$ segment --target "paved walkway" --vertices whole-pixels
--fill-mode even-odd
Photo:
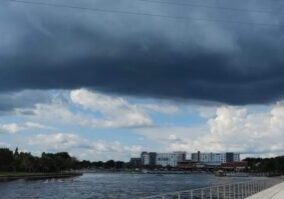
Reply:
[[[247,198],[248,199],[284,199],[284,182],[281,183],[276,185],[270,188],[256,194],[252,196]]]

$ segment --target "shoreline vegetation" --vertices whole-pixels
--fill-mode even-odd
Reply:
[[[0,182],[5,181],[22,179],[29,180],[76,177],[82,175],[82,173],[111,172],[121,172],[137,174],[141,173],[156,174],[184,174],[205,173],[209,173],[213,174],[221,168],[216,168],[212,170],[204,169],[202,170],[198,169],[184,170],[171,167],[151,166],[133,165],[129,162],[117,161],[111,160],[104,162],[100,161],[96,162],[87,161],[87,160],[80,161],[76,158],[71,156],[66,152],[52,153],[42,153],[41,156],[34,156],[30,153],[24,152],[19,152],[17,147],[14,152],[7,148],[0,148]],[[252,176],[280,176],[284,174],[284,156],[263,159],[261,158],[248,158],[243,161],[247,161],[248,165],[242,172]],[[235,173],[237,172],[227,170],[227,172]]]

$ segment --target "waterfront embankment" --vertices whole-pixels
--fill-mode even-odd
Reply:
[[[60,173],[26,173],[8,172],[0,172],[0,182],[4,182],[9,181],[22,179],[27,180],[39,180],[50,179],[63,178],[67,178],[80,176],[83,174],[79,173],[68,172]]]
[[[282,183],[276,184],[276,185],[269,188],[258,193],[247,198],[248,199],[283,199],[284,197],[284,182],[280,182]],[[282,176],[283,180],[284,180],[284,179]]]

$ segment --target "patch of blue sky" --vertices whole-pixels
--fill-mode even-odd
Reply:
[[[245,107],[247,108],[247,109],[249,113],[265,113],[270,112],[271,108],[271,105],[250,105]]]
[[[150,114],[156,125],[161,126],[175,126],[188,127],[192,127],[197,126],[206,122],[206,118],[201,117],[198,115],[192,112],[183,112],[175,114],[166,114],[156,113],[154,112]]]
[[[99,119],[103,118],[104,116],[101,112],[97,111],[84,108],[82,106],[73,104],[70,104],[68,107],[69,110],[73,113],[89,117],[93,117]]]
[[[15,123],[22,123],[27,121],[27,119],[22,117],[23,116],[8,115],[3,115],[5,116],[1,116],[0,119],[0,124]]]

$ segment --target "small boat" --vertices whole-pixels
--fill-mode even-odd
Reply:
[[[150,172],[148,170],[144,169],[141,171],[143,174],[148,174]]]
[[[226,176],[226,174],[223,170],[219,170],[214,172],[215,176],[221,177]]]

